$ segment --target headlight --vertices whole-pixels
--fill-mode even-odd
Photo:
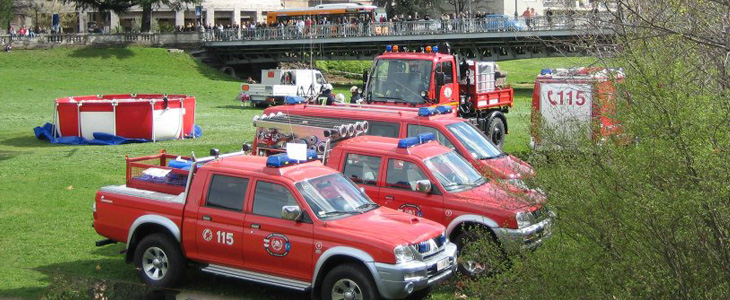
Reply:
[[[519,228],[521,228],[529,226],[533,224],[534,224],[535,220],[533,215],[529,212],[518,212],[516,215],[516,219],[518,227]]]
[[[409,245],[399,245],[394,248],[394,254],[396,259],[396,263],[404,263],[412,261],[415,259],[415,254],[412,247]]]

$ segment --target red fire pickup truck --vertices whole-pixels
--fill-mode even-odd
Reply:
[[[255,146],[259,155],[269,155],[281,152],[295,144],[325,142],[322,148],[314,147],[326,165],[341,172],[362,187],[371,198],[381,205],[433,220],[447,226],[446,234],[462,251],[464,243],[477,237],[477,228],[486,230],[492,234],[494,241],[503,245],[506,250],[515,244],[521,248],[535,248],[550,236],[554,215],[544,204],[545,198],[543,194],[533,190],[522,190],[516,193],[504,188],[503,184],[486,179],[466,160],[454,150],[433,141],[438,138],[432,132],[423,133],[415,137],[400,139],[363,135],[375,126],[367,122],[349,121],[281,114],[272,115],[256,118],[257,132]],[[473,275],[486,271],[486,265],[465,260],[459,262],[459,268],[462,273]],[[278,140],[288,140],[287,144],[276,144]]]
[[[193,264],[206,272],[298,290],[311,290],[312,297],[324,299],[367,299],[424,297],[435,284],[448,278],[455,269],[456,246],[446,239],[443,226],[435,222],[405,214],[373,203],[363,191],[341,174],[317,161],[302,162],[291,159],[284,154],[267,157],[248,156],[241,152],[221,155],[212,150],[213,156],[201,159],[162,154],[127,159],[127,185],[102,187],[97,193],[93,208],[94,226],[97,233],[107,238],[97,242],[97,246],[118,242],[126,243],[126,261],[134,263],[142,279],[148,284],[158,286],[172,286],[179,282],[186,267]],[[316,156],[312,153],[307,153],[308,160]]]
[[[367,121],[370,126],[365,134],[385,137],[402,138],[428,132],[434,133],[438,141],[444,145],[456,151],[489,178],[499,179],[508,182],[510,187],[516,189],[526,189],[523,179],[533,177],[535,173],[531,166],[518,158],[504,152],[492,144],[487,136],[467,120],[455,116],[448,106],[438,109],[369,105],[347,105],[327,106],[299,104],[272,107],[265,109],[264,114],[272,115],[279,113],[307,117],[328,118],[342,123],[350,120]]]

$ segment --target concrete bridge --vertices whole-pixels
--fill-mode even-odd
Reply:
[[[398,45],[413,50],[447,41],[454,51],[466,57],[498,61],[515,59],[558,56],[584,56],[588,45],[611,47],[612,33],[610,29],[611,20],[605,14],[572,18],[555,18],[540,17],[527,20],[515,20],[507,18],[498,20],[452,20],[443,24],[440,20],[390,23],[317,25],[302,28],[294,26],[235,30],[215,30],[204,33],[204,46],[208,60],[216,60],[222,65],[230,66],[265,63],[325,60],[371,59],[384,51],[386,45]]]

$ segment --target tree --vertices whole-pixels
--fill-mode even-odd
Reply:
[[[441,0],[375,0],[374,4],[380,7],[384,7],[388,16],[393,16],[402,14],[406,16],[417,14],[421,16],[432,13],[441,4]]]
[[[0,24],[5,25],[7,25],[7,28],[11,27],[10,26],[10,21],[13,15],[13,0],[0,0]]]
[[[77,7],[88,9],[96,10],[101,12],[112,11],[118,14],[124,13],[134,6],[138,6],[142,8],[142,23],[141,32],[149,32],[151,29],[151,17],[152,9],[164,5],[176,11],[182,9],[188,4],[199,4],[202,0],[63,0],[67,3],[75,3]]]
[[[730,2],[722,0],[619,0],[599,2],[601,7],[608,8],[613,18],[600,21],[600,17],[592,17],[601,28],[614,30],[614,49],[605,53],[605,47],[595,47],[595,65],[625,68],[626,79],[617,87],[617,111],[612,117],[619,121],[624,136],[636,141],[628,146],[608,141],[598,146],[587,138],[577,150],[533,152],[530,160],[537,169],[538,178],[534,181],[548,194],[550,204],[558,213],[554,236],[541,249],[525,255],[525,259],[515,258],[511,271],[467,285],[478,298],[503,299],[543,298],[547,299],[721,299],[730,294],[730,178],[730,33]]]

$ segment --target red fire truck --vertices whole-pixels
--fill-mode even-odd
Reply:
[[[451,54],[449,45],[426,47],[422,52],[400,51],[399,46],[388,46],[385,53],[375,58],[372,69],[364,74],[363,78],[365,85],[363,96],[367,103],[408,106],[431,106],[441,104],[450,105],[456,108],[457,115],[470,121],[486,134],[497,147],[501,148],[509,128],[505,115],[513,105],[514,90],[510,87],[497,85],[497,81],[507,76],[500,72],[495,62],[465,60]]]
[[[440,222],[447,227],[447,236],[456,243],[461,252],[466,242],[477,237],[477,229],[484,229],[494,237],[494,241],[510,250],[510,243],[521,248],[535,248],[550,236],[554,215],[545,205],[545,198],[543,194],[534,190],[523,190],[517,194],[505,189],[503,184],[485,178],[466,160],[454,150],[431,141],[438,139],[432,131],[413,137],[400,139],[363,135],[377,125],[364,121],[339,121],[326,118],[308,117],[277,113],[255,119],[258,133],[254,144],[258,154],[267,155],[287,151],[295,144],[312,146],[312,151],[319,151],[318,155],[328,166],[340,171],[363,188],[368,195],[381,205]],[[461,272],[471,276],[487,271],[488,265],[470,260],[461,260],[458,265]],[[321,141],[321,148],[310,142]]]
[[[245,155],[241,152],[219,155],[216,149],[207,158],[181,157],[164,153],[143,157],[127,159],[127,184],[102,187],[97,193],[93,208],[93,228],[106,239],[97,242],[97,246],[118,242],[126,243],[126,261],[134,263],[140,276],[147,284],[165,287],[174,285],[181,279],[186,266],[193,265],[205,272],[298,290],[311,290],[312,296],[321,299],[399,299],[405,297],[425,297],[434,285],[446,279],[453,273],[456,263],[456,246],[448,241],[442,225],[426,219],[409,215],[376,205],[355,184],[338,172],[321,164],[313,152],[305,153],[304,160],[291,158],[284,154],[267,157]]]
[[[349,121],[368,121],[369,126],[364,134],[387,137],[402,138],[428,132],[434,133],[441,144],[453,149],[466,159],[485,176],[493,179],[505,181],[512,187],[524,188],[525,184],[522,179],[533,177],[535,173],[531,166],[518,158],[508,154],[493,145],[486,136],[475,127],[470,121],[452,115],[449,105],[434,109],[424,107],[420,108],[399,107],[378,105],[361,105],[347,104],[328,106],[298,104],[272,107],[266,109],[263,114],[268,116],[281,113],[294,116],[324,118],[332,121],[331,126],[343,125]],[[305,140],[312,149],[318,147],[323,149],[325,137],[318,137]],[[279,147],[290,140],[280,139],[272,145]],[[264,129],[258,128],[257,136],[265,135]]]
[[[558,147],[572,147],[580,138],[589,138],[595,141],[600,142],[610,136],[621,133],[615,121],[611,116],[615,110],[615,103],[613,99],[615,83],[623,81],[623,71],[619,69],[593,68],[575,68],[573,69],[544,69],[537,78],[534,87],[532,102],[532,114],[531,139],[530,146],[535,149],[541,146]]]

